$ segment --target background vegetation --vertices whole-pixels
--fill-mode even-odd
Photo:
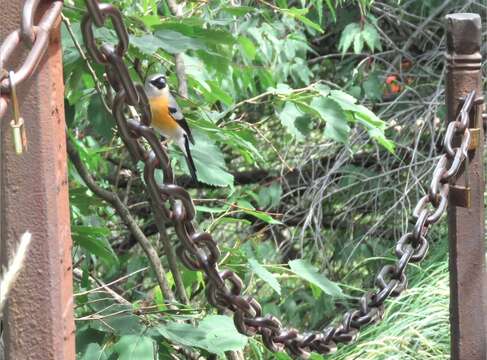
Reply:
[[[487,7],[479,1],[424,0],[390,1],[303,0],[253,1],[222,0],[184,2],[145,0],[112,2],[121,8],[130,33],[130,56],[132,77],[140,82],[150,73],[165,72],[197,139],[193,151],[200,182],[192,182],[180,151],[168,143],[178,182],[189,188],[197,206],[200,227],[213,233],[223,253],[220,268],[231,268],[245,280],[245,292],[257,296],[265,311],[298,329],[319,329],[340,317],[372,283],[379,266],[393,261],[392,245],[410,225],[412,207],[425,190],[444,133],[444,15],[456,11],[486,12]],[[203,275],[169,263],[142,188],[141,167],[133,168],[107,108],[112,97],[104,79],[104,69],[86,58],[79,25],[85,10],[84,1],[65,1],[63,37],[68,135],[88,171],[101,187],[118,195],[161,258],[166,289],[161,289],[148,258],[116,211],[88,189],[74,163],[70,163],[70,194],[76,283],[77,353],[80,360],[205,358],[290,359],[285,353],[269,354],[259,338],[249,339],[237,333],[228,314],[218,314],[205,300]],[[449,347],[446,229],[443,223],[430,234],[432,255],[421,266],[410,269],[410,289],[397,299],[389,301],[384,321],[363,331],[357,344],[343,347],[329,359],[448,359]],[[110,25],[95,32],[99,40],[115,42],[114,32]],[[177,240],[169,223],[167,236],[175,247]],[[175,286],[175,277],[182,276],[183,286]]]

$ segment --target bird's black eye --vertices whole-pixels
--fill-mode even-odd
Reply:
[[[151,81],[151,84],[155,86],[156,88],[161,89],[165,88],[166,84],[165,78],[161,76]]]

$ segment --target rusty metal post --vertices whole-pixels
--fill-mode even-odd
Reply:
[[[2,178],[1,203],[1,261],[5,264],[7,254],[11,253],[18,242],[19,235],[29,229],[33,236],[27,259],[10,295],[4,316],[6,360],[75,360],[72,300],[71,243],[68,198],[67,164],[65,142],[65,128],[63,100],[62,54],[58,19],[57,29],[52,33],[49,47],[33,77],[18,86],[20,110],[25,122],[29,149],[21,155],[16,155],[13,149],[9,115],[1,119],[0,162]],[[0,43],[12,31],[20,27],[23,0],[2,1],[0,16]],[[16,60],[23,61],[28,51],[24,45],[16,51]],[[38,10],[43,12],[52,1],[42,0]],[[6,68],[13,69],[19,64],[9,63]],[[11,108],[6,112],[11,115]]]
[[[470,128],[474,129],[471,134],[478,133],[476,150],[469,150],[469,164],[451,188],[448,214],[450,253],[450,278],[451,298],[450,302],[451,334],[451,354],[453,360],[485,360],[487,355],[483,308],[485,267],[484,226],[484,207],[483,130],[482,121],[483,99],[482,95],[480,43],[481,39],[481,20],[478,14],[459,13],[446,16],[447,38],[447,76],[446,97],[448,122],[455,120],[461,99],[474,89],[477,93],[475,110],[471,119]],[[466,191],[470,187],[470,200],[466,202],[468,195]]]

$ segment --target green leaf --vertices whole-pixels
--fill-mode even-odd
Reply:
[[[255,210],[255,208],[248,200],[244,199],[239,199],[236,205],[244,210]]]
[[[214,69],[221,76],[231,76],[228,75],[232,68],[231,67],[232,64],[229,57],[226,57],[224,52],[218,53],[213,51],[207,50],[197,50],[196,53],[199,58],[208,66],[208,70],[209,72]]]
[[[275,353],[274,356],[276,360],[292,360],[292,358],[287,354],[283,352],[278,352],[280,353]]]
[[[221,10],[231,15],[238,16],[242,16],[256,11],[256,8],[248,6],[222,6]]]
[[[383,88],[382,83],[376,73],[371,73],[363,83],[362,85],[364,90],[364,92],[368,99],[380,101],[382,98],[383,92]]]
[[[106,351],[97,343],[90,343],[86,348],[85,352],[84,353],[80,358],[80,360],[108,360],[108,355]]]
[[[364,40],[362,36],[362,32],[359,32],[354,38],[353,44],[354,52],[355,54],[359,54],[362,52],[364,45]]]
[[[248,129],[244,130],[240,129],[240,131],[225,131],[224,133],[228,143],[234,147],[247,159],[252,159],[248,161],[258,161],[265,162],[262,152],[253,144],[257,143],[254,136]]]
[[[163,311],[167,309],[167,307],[164,301],[164,296],[161,290],[160,286],[156,286],[153,291],[154,297],[154,301],[157,305],[157,307],[159,311]]]
[[[330,98],[320,97],[315,97],[311,102],[309,106],[316,111],[316,112],[326,123],[325,131],[324,133],[325,137],[332,139],[339,142],[346,143],[348,142],[348,137],[350,130],[346,116],[339,104]]]
[[[293,7],[294,8],[286,9],[281,9],[282,12],[287,15],[295,18],[300,21],[307,26],[321,33],[325,32],[324,31],[319,24],[316,23],[311,20],[304,15],[308,13],[308,8],[301,9]]]
[[[245,213],[255,217],[269,224],[271,224],[278,225],[283,223],[279,221],[278,221],[268,214],[267,213],[255,210],[251,210],[243,209],[242,211]]]
[[[96,95],[90,98],[90,101],[87,109],[88,113],[87,117],[93,127],[97,133],[104,137],[108,141],[112,139],[113,135],[112,128],[116,126],[112,116],[107,112],[102,103],[100,96]]]
[[[339,90],[333,90],[329,91],[329,94],[333,100],[337,102],[343,107],[342,103],[346,104],[350,104],[350,106],[351,106],[357,102],[357,99],[351,95],[343,91]],[[347,108],[346,108],[343,110],[351,110]]]
[[[306,61],[300,58],[295,58],[294,60],[294,64],[292,64],[290,68],[291,74],[295,79],[298,78],[304,84],[309,84],[311,80],[314,75],[308,67]]]
[[[190,49],[194,50],[206,48],[205,47],[204,43],[197,39],[189,37],[184,35],[179,32],[171,30],[159,30],[154,33],[156,37],[160,40],[160,47],[166,51],[173,54],[184,52]]]
[[[362,36],[365,42],[369,48],[373,51],[376,49],[382,50],[382,48],[379,34],[377,30],[372,24],[368,23],[366,23],[362,32]]]
[[[157,327],[157,331],[168,340],[189,347],[194,346],[215,354],[222,354],[227,351],[235,351],[242,350],[248,341],[246,337],[237,332],[231,318],[223,315],[211,315],[204,318],[196,328],[190,324],[170,322],[166,324]]]
[[[219,81],[210,80],[206,82],[210,87],[211,91],[214,96],[218,98],[219,101],[228,106],[230,106],[234,101],[232,97],[225,91],[219,86]]]
[[[395,144],[390,140],[386,138],[384,132],[385,126],[385,122],[376,116],[374,113],[364,106],[356,103],[356,99],[350,95],[338,90],[332,90],[330,93],[331,98],[340,105],[343,111],[350,112],[358,123],[364,126],[368,130],[369,136],[375,140],[390,152],[394,153]]]
[[[383,129],[385,126],[385,122],[376,116],[374,113],[364,106],[359,104],[356,104],[357,100],[352,96],[342,91],[336,90],[332,90],[330,93],[332,99],[339,104],[341,108],[345,111],[349,111],[353,112],[357,116],[361,116],[371,127]]]
[[[93,215],[95,208],[100,207],[104,205],[103,201],[99,198],[95,196],[84,187],[75,188],[71,187],[69,191],[70,206],[76,208],[81,215],[88,216]],[[74,176],[75,172],[74,172],[69,175]]]
[[[213,227],[216,227],[217,223],[218,225],[229,224],[234,224],[238,223],[239,225],[243,225],[247,226],[252,224],[249,220],[245,219],[234,218],[230,217],[221,217],[219,218],[213,222]]]
[[[206,42],[209,45],[217,46],[226,45],[232,45],[236,43],[236,38],[228,31],[220,28],[218,29],[210,29],[198,27],[194,27],[194,37]]]
[[[336,297],[343,297],[343,293],[339,286],[335,283],[331,281],[322,274],[321,274],[310,264],[306,261],[302,259],[296,259],[298,260],[293,260],[288,263],[290,267],[291,271],[303,279],[318,287],[327,294]]]
[[[361,98],[362,96],[362,88],[360,86],[356,85],[349,87],[348,90],[349,94],[356,98]]]
[[[326,3],[329,10],[332,15],[332,20],[336,22],[336,13],[334,3],[333,5],[332,0],[325,0]]]
[[[282,187],[279,182],[274,182],[269,186],[261,187],[258,194],[258,204],[261,209],[268,208],[273,208],[279,205],[282,194]]]
[[[257,51],[256,46],[255,48],[254,44],[248,37],[244,36],[239,36],[238,41],[242,50],[243,54],[251,61],[255,59]]]
[[[274,89],[274,87],[270,87],[266,90],[270,92],[271,92],[276,95],[288,95],[292,94],[293,89],[287,84],[282,83],[278,83]]]
[[[146,328],[145,324],[133,312],[133,306],[130,304],[126,305],[122,305],[114,302],[114,300],[106,297],[106,294],[102,293],[89,293],[87,304],[104,320],[100,321],[94,321],[90,322],[90,327],[99,331],[105,332],[119,336],[132,335],[140,335]],[[88,274],[89,270],[83,272]]]
[[[119,341],[113,346],[113,350],[119,355],[118,360],[154,360],[155,356],[154,350],[155,348],[155,343],[153,339],[149,337],[145,336],[130,335],[126,335],[121,337]]]
[[[118,42],[118,38],[115,31],[107,27],[103,27],[99,28],[95,28],[95,38],[100,40],[103,42],[107,42],[112,44],[116,44]]]
[[[343,53],[347,52],[350,47],[354,41],[355,37],[360,34],[360,25],[357,23],[349,23],[344,29],[340,37],[340,40],[338,45],[338,49]]]
[[[311,356],[310,354],[309,360],[325,360],[323,356],[319,354],[315,353],[311,353]]]
[[[211,213],[222,213],[228,210],[228,206],[222,207],[212,207],[201,205],[194,206],[198,212]]]
[[[136,36],[130,35],[130,44],[135,47],[141,52],[146,55],[151,56],[159,50],[163,48],[164,44],[161,40],[155,36],[151,34],[148,34],[140,36]]]
[[[288,8],[288,0],[276,0],[276,3],[278,7],[283,8]]]
[[[355,113],[356,117],[361,119],[365,122],[370,126],[374,128],[381,129],[381,130],[385,128],[385,122],[379,118],[371,111],[369,109],[362,105],[356,105],[355,109]]]
[[[303,122],[303,118],[305,118],[305,114],[292,102],[289,101],[285,103],[284,108],[277,114],[280,120],[282,125],[286,128],[287,132],[294,136],[299,140],[304,140],[309,132],[309,122]]]
[[[215,186],[233,186],[234,176],[228,173],[224,158],[222,153],[218,146],[208,137],[201,132],[195,131],[194,133],[195,141],[195,145],[191,147],[191,151],[196,167],[198,180],[204,183]],[[186,163],[183,159],[184,167]]]
[[[82,247],[91,253],[97,256],[109,266],[116,266],[119,262],[118,258],[107,239],[110,232],[108,229],[99,227],[87,226],[72,225],[71,229],[73,241],[78,245]]]
[[[221,28],[211,28],[203,27],[202,24],[201,19],[197,19],[193,18],[193,20],[189,19],[185,19],[181,21],[166,21],[155,27],[156,31],[156,35],[158,35],[159,31],[167,31],[179,33],[179,35],[184,36],[207,46],[213,47],[223,45],[233,45],[236,41],[235,37],[228,31]]]
[[[161,20],[161,19],[159,16],[155,15],[147,15],[139,18],[144,24],[146,26],[150,28],[152,28],[152,27],[160,24]]]
[[[338,48],[343,54],[353,45],[353,51],[357,54],[362,52],[364,46],[364,42],[373,52],[376,49],[381,49],[380,37],[378,32],[376,28],[372,25],[370,23],[366,23],[362,29],[359,23],[349,23],[344,29],[341,35],[339,43]]]
[[[313,89],[318,92],[321,96],[325,97],[329,96],[331,88],[326,84],[318,83],[313,86]]]
[[[363,117],[359,112],[356,116],[357,122],[358,122],[368,129],[369,136],[375,140],[387,150],[392,153],[396,152],[395,151],[395,144],[392,140],[385,138],[384,130],[377,127],[370,126],[370,122]]]
[[[272,273],[270,272],[258,262],[254,259],[249,259],[248,262],[249,265],[251,270],[260,278],[265,282],[280,295],[281,295],[281,289],[280,285]]]

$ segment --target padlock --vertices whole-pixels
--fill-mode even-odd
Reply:
[[[23,153],[23,151],[25,143],[25,134],[24,121],[22,117],[19,117],[18,120],[13,119],[10,123],[10,125],[12,129],[12,135],[14,146],[15,153],[19,155]]]
[[[14,72],[10,70],[9,75],[9,79],[11,91],[11,95],[13,112],[13,119],[10,123],[12,130],[12,138],[13,140],[15,153],[19,155],[23,153],[27,148],[27,141],[24,123],[23,119],[20,115],[20,111],[18,101],[15,84],[13,80],[14,78]]]

